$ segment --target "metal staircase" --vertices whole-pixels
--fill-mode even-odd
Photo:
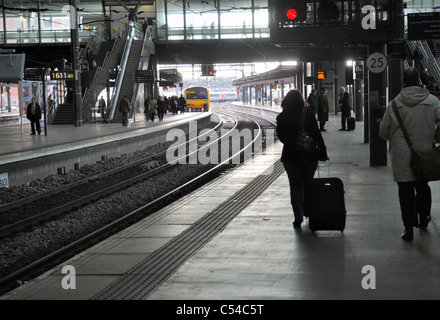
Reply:
[[[139,84],[135,83],[134,77],[136,70],[147,70],[149,66],[149,60],[151,55],[155,53],[153,38],[153,33],[150,26],[149,29],[148,27],[144,40],[138,40],[140,35],[139,26],[136,24],[131,22],[123,54],[120,65],[120,69],[115,84],[115,89],[112,96],[109,109],[106,116],[106,121],[117,122],[122,122],[122,114],[119,112],[118,107],[120,101],[126,94],[131,101],[131,105],[135,106],[137,97],[138,97]],[[134,108],[132,107],[131,115]]]
[[[440,83],[440,66],[439,61],[435,58],[431,49],[426,41],[408,41],[407,44],[410,51],[413,55],[415,51],[419,47],[422,57],[421,62],[422,67],[428,70],[430,75],[434,78],[437,83]]]
[[[113,41],[109,41],[103,42],[96,58],[97,64],[97,68],[93,70],[93,78],[92,76],[90,86],[85,92],[82,99],[83,117],[84,123],[90,123],[92,116],[91,108],[94,107],[97,100],[103,89],[105,89],[108,85],[111,71],[115,69],[119,64],[123,51],[128,30],[125,30],[120,38],[118,38]]]
[[[122,82],[120,88],[119,96],[112,98],[119,101],[126,95],[131,101],[133,94],[133,89],[135,85],[134,78],[134,74],[136,70],[138,70],[139,61],[141,54],[143,42],[142,40],[133,40],[131,47],[130,52]],[[122,115],[117,108],[113,118],[111,122],[122,122]]]

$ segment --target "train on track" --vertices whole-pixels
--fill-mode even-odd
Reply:
[[[184,97],[186,101],[187,107],[187,111],[192,112],[200,112],[209,111],[210,107],[210,93],[208,88],[200,86],[193,86],[195,87],[190,87],[184,90]]]

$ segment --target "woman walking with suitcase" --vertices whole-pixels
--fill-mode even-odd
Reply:
[[[307,199],[308,186],[313,179],[319,160],[326,161],[328,158],[325,144],[320,130],[317,123],[314,110],[305,106],[305,102],[301,93],[297,90],[292,90],[286,96],[281,104],[283,110],[277,118],[277,136],[284,145],[281,160],[287,173],[289,181],[291,198],[291,203],[293,208],[295,220],[292,225],[296,228],[300,228],[303,221],[305,197]],[[300,155],[297,150],[296,145],[302,129],[310,135],[320,147],[319,159],[310,159]]]

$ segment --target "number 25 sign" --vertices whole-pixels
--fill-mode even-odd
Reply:
[[[388,65],[388,61],[387,57],[383,54],[378,52],[375,52],[368,57],[366,62],[368,70],[373,73],[379,74],[385,71]]]

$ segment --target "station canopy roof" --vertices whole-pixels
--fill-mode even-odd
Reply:
[[[262,73],[242,78],[233,80],[233,86],[241,86],[246,84],[250,84],[266,82],[271,82],[285,78],[293,77],[298,71],[298,66],[280,66],[275,69]]]

